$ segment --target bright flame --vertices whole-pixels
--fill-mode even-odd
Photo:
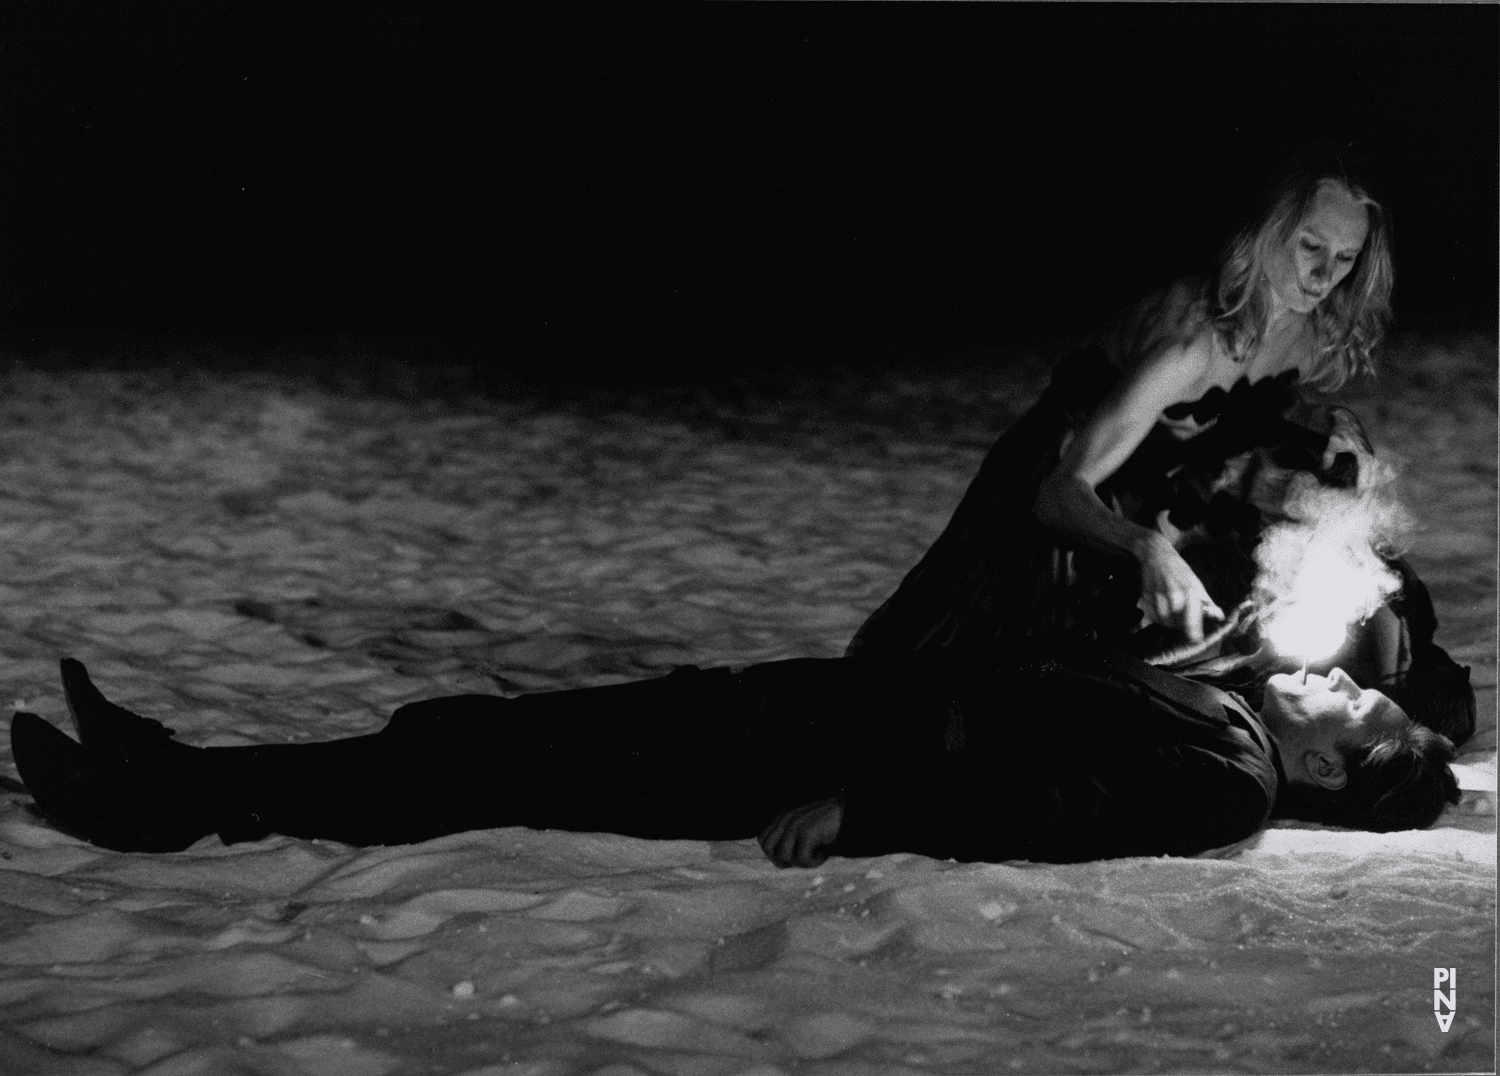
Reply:
[[[1277,653],[1308,663],[1331,657],[1345,642],[1350,626],[1365,619],[1400,589],[1400,576],[1383,561],[1376,550],[1392,550],[1397,536],[1410,527],[1410,519],[1394,498],[1391,470],[1371,458],[1362,461],[1360,489],[1344,490],[1322,487],[1310,476],[1293,483],[1286,509],[1289,519],[1268,529],[1255,553],[1261,569],[1256,581],[1257,599],[1263,610],[1262,633]]]

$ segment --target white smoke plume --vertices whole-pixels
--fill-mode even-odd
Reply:
[[[1400,576],[1380,558],[1401,553],[1415,524],[1396,496],[1396,471],[1388,462],[1360,453],[1358,486],[1347,490],[1322,486],[1313,475],[1298,473],[1288,485],[1283,510],[1285,518],[1267,528],[1255,552],[1259,570],[1252,594],[1261,612],[1261,634],[1279,655],[1315,663],[1336,653],[1351,627],[1367,618],[1400,590]]]

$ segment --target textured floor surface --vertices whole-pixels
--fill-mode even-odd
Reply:
[[[1079,866],[957,865],[904,855],[778,872],[751,843],[660,842],[508,829],[370,851],[280,838],[225,849],[215,838],[169,857],[105,853],[48,829],[14,789],[0,798],[0,1073],[542,1073],[1255,1072],[1474,1071],[1493,1066],[1495,794],[1474,790],[1430,832],[1378,836],[1279,826],[1232,859],[1128,860]],[[513,692],[604,683],[698,665],[834,654],[938,532],[994,436],[1039,392],[1047,364],[1019,354],[973,355],[903,370],[768,374],[713,388],[567,393],[526,390],[472,402],[374,398],[279,376],[12,371],[0,393],[0,658],[0,698],[66,726],[55,662],[76,655],[116,701],[173,725],[186,742],[218,745],[322,739],[376,729],[401,702],[463,691]],[[1408,341],[1390,355],[1381,384],[1348,395],[1384,455],[1402,465],[1404,497],[1424,525],[1409,554],[1439,607],[1439,641],[1475,672],[1482,727],[1461,758],[1476,785],[1495,775],[1496,344],[1478,339]],[[1433,1017],[1433,967],[1457,969],[1457,1018],[1444,1034]]]

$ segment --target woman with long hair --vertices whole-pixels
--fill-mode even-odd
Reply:
[[[1178,548],[1184,527],[1203,521],[1222,486],[1222,466],[1249,450],[1268,452],[1327,483],[1350,482],[1337,466],[1371,458],[1353,413],[1322,408],[1323,433],[1286,420],[1301,404],[1299,387],[1331,392],[1354,376],[1374,372],[1373,354],[1390,320],[1393,271],[1390,216],[1339,158],[1304,159],[1285,170],[1222,252],[1212,275],[1177,282],[1137,304],[1058,366],[1042,399],[995,443],[942,535],[850,642],[850,655],[877,656],[939,648],[983,655],[1033,639],[1083,635],[1144,656],[1171,645],[1194,644],[1248,594],[1254,573],[1251,549],[1265,520],[1252,505],[1237,503],[1238,563],[1199,561],[1197,572]],[[1422,607],[1417,619],[1431,620],[1425,592],[1403,564],[1408,600]],[[1406,671],[1376,657],[1368,676],[1390,686]],[[1366,643],[1365,651],[1406,649],[1400,661],[1409,665],[1412,640]],[[1387,633],[1407,631],[1400,605],[1375,627]],[[1216,556],[1235,542],[1206,546]]]

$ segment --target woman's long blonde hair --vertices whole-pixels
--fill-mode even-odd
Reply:
[[[1368,235],[1354,268],[1312,312],[1317,362],[1306,383],[1331,392],[1357,373],[1374,373],[1373,354],[1391,318],[1390,298],[1394,280],[1390,215],[1337,159],[1311,165],[1300,161],[1288,169],[1263,200],[1261,211],[1225,246],[1209,291],[1209,320],[1235,360],[1244,361],[1260,344],[1267,328],[1269,308],[1267,271],[1272,258],[1287,248],[1323,185],[1340,186],[1368,211]]]

